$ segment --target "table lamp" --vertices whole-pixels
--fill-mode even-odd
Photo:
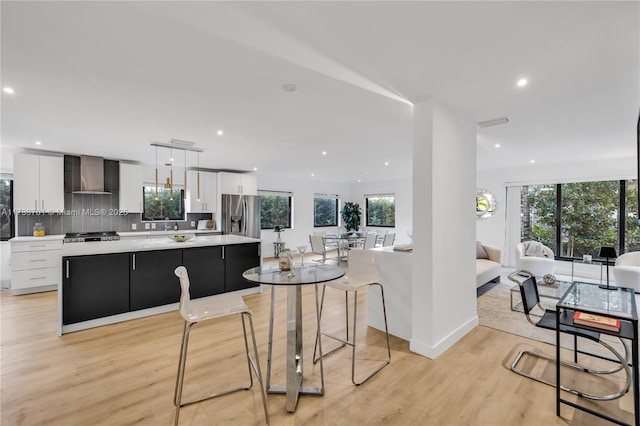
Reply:
[[[606,258],[606,264],[607,282],[606,286],[602,285],[599,287],[601,288],[609,290],[617,289],[617,287],[610,287],[609,282],[609,258],[617,258],[617,254],[614,247],[610,246],[601,246],[599,252],[599,258]]]

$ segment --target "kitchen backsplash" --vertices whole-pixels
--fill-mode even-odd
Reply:
[[[64,234],[68,232],[111,231],[124,232],[147,231],[141,219],[141,213],[129,213],[119,212],[119,162],[110,160],[104,160],[105,180],[105,190],[112,194],[75,194],[71,192],[80,188],[79,176],[80,157],[66,155],[64,159],[64,198],[65,211],[61,214],[45,214],[17,215],[17,236],[32,236],[34,223],[43,223],[47,235]],[[169,221],[172,227],[176,223],[179,229],[193,229],[190,222],[194,221],[197,225],[198,220],[212,219],[212,213],[187,213],[187,221]],[[164,229],[164,223],[157,223],[157,230]],[[136,230],[132,229],[132,224],[136,224]]]

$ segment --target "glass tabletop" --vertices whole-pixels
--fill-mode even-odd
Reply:
[[[562,299],[558,302],[557,307],[575,310],[587,311],[620,318],[625,318],[637,320],[637,315],[634,290],[626,288],[617,288],[613,290],[609,290],[601,288],[596,284],[585,283],[581,282],[574,282]]]
[[[344,269],[333,265],[320,264],[316,265],[293,266],[292,270],[293,274],[288,271],[280,271],[278,265],[273,265],[251,268],[243,273],[243,278],[251,282],[274,285],[295,285],[314,284],[333,280],[342,277],[346,272]]]

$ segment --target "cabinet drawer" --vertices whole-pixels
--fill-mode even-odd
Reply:
[[[53,250],[49,251],[39,251],[19,252],[13,253],[11,259],[12,271],[16,271],[30,269],[57,267],[61,261],[61,254],[59,250]]]
[[[58,267],[54,267],[50,268],[46,268],[30,270],[14,271],[12,272],[11,281],[11,290],[52,285],[58,285],[61,279],[60,268]]]
[[[12,252],[44,251],[45,250],[61,250],[62,246],[62,241],[55,240],[57,241],[42,241],[20,242],[11,242],[11,248]]]

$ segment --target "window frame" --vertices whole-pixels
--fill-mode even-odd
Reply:
[[[365,202],[365,227],[391,228],[395,228],[396,198],[395,193],[378,193],[374,194],[364,194]],[[393,216],[393,225],[383,225],[373,224],[369,223],[370,216],[369,213],[369,198],[393,198],[393,209],[394,207]]]
[[[15,213],[13,208],[14,194],[14,183],[12,177],[0,177],[0,180],[4,180],[9,181],[9,205],[5,206],[4,210],[8,213],[8,215],[10,222],[10,235],[6,236],[0,235],[0,241],[8,241],[15,237]]]
[[[167,219],[174,222],[179,221],[186,221],[186,207],[184,197],[185,199],[185,189],[179,186],[175,185],[172,189],[174,191],[180,191],[180,196],[173,199],[178,198],[180,204],[180,208],[181,218],[174,217],[170,217]],[[166,218],[148,218],[146,215],[146,206],[145,189],[149,188],[155,191],[155,184],[143,184],[142,191],[143,203],[143,207],[141,215],[141,221],[148,222],[160,222],[166,220]],[[158,191],[164,191],[169,189],[162,187],[158,187]]]
[[[340,227],[340,199],[338,194],[326,194],[314,193],[313,206],[313,220],[314,228]],[[333,200],[335,204],[335,224],[317,224],[316,217],[316,199],[324,199]]]
[[[258,196],[269,196],[288,197],[288,215],[287,222],[286,226],[281,227],[284,229],[293,229],[293,206],[294,208],[293,194],[292,192],[284,191],[262,190],[258,190]],[[269,230],[273,229],[275,225],[266,227],[264,227],[262,222],[263,216],[261,213],[261,221],[260,225],[262,230]],[[264,205],[261,198],[261,210]]]
[[[562,226],[564,222],[562,221],[563,197],[562,193],[563,185],[569,184],[582,183],[617,182],[618,186],[617,214],[615,227],[617,240],[614,245],[619,256],[626,252],[626,241],[627,233],[626,216],[629,211],[633,211],[634,206],[627,206],[626,185],[632,182],[636,181],[636,189],[638,186],[638,180],[632,179],[623,179],[619,180],[613,179],[594,181],[585,181],[558,183],[552,184],[532,184],[520,186],[522,194],[522,188],[535,185],[543,186],[545,185],[553,187],[555,191],[556,199],[554,218],[555,246],[551,247],[554,251],[556,260],[571,261],[581,259],[581,256],[574,255],[573,257],[562,255]],[[521,198],[520,207],[520,211],[522,215],[523,200]],[[521,236],[520,240],[522,241],[522,222],[521,225]],[[613,264],[615,260],[610,260],[609,264]]]

